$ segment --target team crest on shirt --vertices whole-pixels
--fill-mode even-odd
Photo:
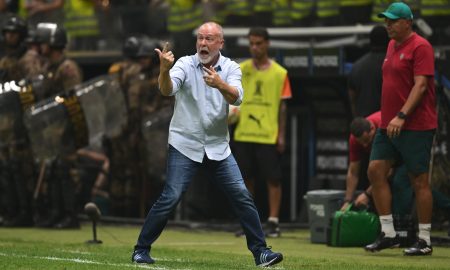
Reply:
[[[263,82],[259,80],[257,80],[256,83],[256,88],[254,94],[256,96],[262,96],[262,90],[261,90]]]
[[[402,52],[399,57],[401,61],[404,57],[404,54]]]

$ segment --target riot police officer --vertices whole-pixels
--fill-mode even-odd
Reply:
[[[76,85],[82,82],[82,73],[80,68],[76,62],[66,57],[65,52],[65,48],[68,41],[66,31],[63,27],[53,23],[39,23],[36,30],[37,40],[40,44],[40,51],[43,57],[45,57],[48,62],[48,67],[45,76],[47,84],[46,85],[46,91],[42,97],[45,98],[53,96],[64,91],[68,91]]]
[[[23,104],[21,104],[19,94],[16,92],[1,91],[0,96],[0,104],[1,108],[0,117],[0,173],[1,207],[5,209],[2,211],[5,216],[4,226],[28,226],[32,224],[31,203],[30,196],[34,178],[33,169],[26,133],[21,118],[23,109]],[[7,85],[15,85],[17,88],[17,82],[25,76],[20,68],[19,59],[25,51],[23,44],[26,35],[27,29],[25,21],[18,17],[12,16],[6,22],[2,29],[6,51],[6,55],[0,59],[0,83],[5,84],[4,90],[8,89]]]
[[[171,104],[172,100],[161,96],[157,88],[157,80],[159,61],[154,49],[160,47],[158,42],[144,35],[134,35],[125,39],[123,46],[124,60],[114,64],[110,68],[109,73],[117,74],[127,103],[128,119],[127,124],[117,138],[110,138],[108,152],[111,163],[110,175],[111,181],[111,187],[112,210],[120,214],[137,216],[135,215],[145,215],[146,209],[140,208],[140,200],[147,202],[147,190],[155,190],[150,188],[148,171],[147,156],[145,152],[146,144],[142,131],[143,120],[146,116],[156,112],[167,104]],[[140,192],[140,196],[135,196]]]
[[[37,35],[36,29],[29,26],[27,35],[25,39],[26,46],[27,48],[25,53],[19,60],[19,67],[25,75],[25,79],[33,79],[39,76],[44,74],[47,67],[47,62],[46,58],[42,57],[40,51],[40,44]]]
[[[54,23],[39,23],[36,28],[37,40],[40,45],[40,51],[42,55],[48,62],[48,67],[44,75],[43,91],[38,95],[37,99],[45,99],[59,95],[63,97],[67,95],[69,90],[82,82],[82,74],[80,69],[76,62],[66,57],[64,50],[67,44],[67,35],[64,28]],[[37,225],[43,227],[66,228],[78,228],[79,224],[76,216],[77,212],[76,205],[75,183],[71,173],[73,170],[76,158],[76,153],[59,153],[52,161],[49,166],[47,176],[50,198],[50,212],[47,217],[37,223]]]
[[[16,80],[17,81],[23,78],[24,73],[23,75],[20,71],[18,63],[19,58],[25,53],[26,48],[23,42],[27,34],[27,27],[25,21],[19,17],[13,16],[7,20],[5,24],[2,28],[2,34],[4,42],[5,51],[5,55],[0,59],[0,81],[4,82]]]

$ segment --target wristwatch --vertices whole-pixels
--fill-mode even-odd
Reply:
[[[400,112],[397,113],[397,117],[404,120],[405,119],[407,118],[407,115],[404,113],[400,111]]]

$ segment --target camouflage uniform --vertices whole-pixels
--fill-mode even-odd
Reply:
[[[0,60],[0,81],[5,82],[14,80],[17,81],[23,78],[25,74],[22,74],[20,69],[18,65],[18,61],[25,52],[26,48],[23,42],[27,33],[27,29],[26,22],[22,19],[16,16],[10,16],[2,26],[3,45],[5,50],[4,55]]]
[[[26,77],[31,79],[43,74],[47,68],[45,59],[41,57],[37,51],[30,49],[26,51],[26,53],[19,59],[18,63],[21,70],[21,73],[25,74]]]
[[[27,226],[32,224],[31,203],[31,192],[34,181],[33,160],[32,160],[27,137],[22,120],[22,114],[25,105],[21,104],[19,92],[4,92],[0,98],[2,105],[0,119],[0,194],[1,199],[0,203],[0,207],[5,216],[4,226]],[[4,83],[13,81],[17,82],[26,77],[26,73],[21,70],[19,60],[25,52],[25,47],[22,42],[26,34],[26,26],[24,21],[18,17],[12,16],[7,21],[2,29],[2,33],[5,38],[6,53],[0,60],[0,83]],[[11,40],[7,40],[8,31],[15,35]]]
[[[139,78],[141,69],[139,64],[130,60],[126,60],[115,64],[110,68],[110,73],[117,73],[119,80],[127,105],[127,123],[117,137],[110,138],[108,147],[109,156],[111,164],[110,172],[111,180],[111,201],[112,211],[116,214],[123,216],[137,216],[139,207],[139,196],[135,196],[141,188],[141,185],[144,178],[143,169],[143,157],[140,146],[142,139],[140,128],[140,120],[141,116],[140,109],[140,103],[143,102],[141,88],[143,81]]]
[[[51,205],[52,210],[50,214],[50,218],[41,226],[48,227],[53,226],[57,228],[74,227],[79,227],[78,223],[76,219],[76,196],[75,192],[76,188],[72,173],[75,167],[76,157],[75,152],[71,155],[57,156],[50,166],[50,173],[48,177],[50,191]],[[82,82],[82,76],[81,71],[77,64],[72,60],[68,59],[63,60],[50,65],[45,76],[46,80],[44,84],[46,89],[45,98],[51,97],[55,95],[64,93],[71,89]]]
[[[33,94],[33,98],[36,99],[36,93],[40,92],[38,88],[43,79],[43,76],[48,68],[48,60],[40,54],[40,46],[35,29],[31,28],[28,31],[27,37],[24,39],[27,45],[27,49],[24,55],[19,59],[18,63],[22,73],[25,74],[26,82],[29,85],[31,85]]]
[[[75,228],[80,226],[76,217],[77,212],[76,205],[75,183],[71,173],[72,173],[75,166],[76,152],[69,154],[65,153],[61,153],[53,159],[49,166],[47,171],[48,191],[51,210],[49,216],[40,221],[38,226],[44,227],[67,228]],[[37,25],[37,35],[41,42],[49,45],[50,51],[56,52],[60,52],[60,59],[56,61],[49,58],[49,66],[44,76],[43,91],[37,99],[47,99],[57,95],[67,96],[69,90],[82,82],[82,75],[81,70],[77,64],[72,60],[65,57],[63,53],[63,49],[67,43],[67,37],[64,29],[53,24],[42,23]]]
[[[0,76],[1,76],[0,80],[3,82],[14,81],[18,81],[24,78],[26,75],[21,69],[19,65],[19,60],[21,56],[25,53],[25,49],[24,47],[20,47],[16,49],[16,50],[8,52],[5,56],[0,59]]]
[[[147,141],[145,140],[142,128],[144,121],[148,116],[154,114],[163,107],[173,102],[171,98],[166,98],[159,94],[157,78],[158,74],[154,60],[149,61],[147,66],[142,64],[142,59],[139,57],[151,57],[150,51],[153,51],[154,47],[149,50],[140,56],[138,50],[128,56],[125,50],[125,55],[129,58],[113,65],[108,72],[117,74],[127,103],[128,113],[128,121],[121,134],[116,138],[111,138],[109,148],[109,156],[111,163],[111,189],[112,209],[117,214],[143,217],[147,211],[148,197],[152,197],[151,192],[156,193],[159,191],[155,187],[158,182],[148,180],[149,176],[147,153]],[[167,143],[167,139],[160,144],[163,146]],[[142,45],[141,40],[136,43]]]
[[[65,58],[60,61],[55,63],[50,64],[45,75],[48,83],[44,85],[46,85],[47,92],[45,98],[52,97],[52,96],[66,92],[82,82],[82,73],[80,68],[77,63],[70,59]]]
[[[33,187],[34,179],[33,163],[27,137],[23,125],[21,117],[22,115],[22,109],[18,101],[16,106],[11,106],[11,104],[3,104],[2,113],[0,117],[0,141],[1,146],[0,157],[0,183],[2,192],[1,197],[1,204],[5,209],[5,226],[27,226],[32,224],[31,203],[31,191]],[[14,95],[18,100],[17,93],[2,93],[0,99],[4,99],[8,95]],[[4,111],[13,109],[16,113],[9,113]]]

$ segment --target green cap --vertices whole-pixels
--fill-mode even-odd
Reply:
[[[392,20],[403,19],[407,19],[411,20],[413,19],[413,15],[409,6],[406,4],[402,2],[395,2],[390,5],[387,10],[377,15],[380,18],[387,18]]]

